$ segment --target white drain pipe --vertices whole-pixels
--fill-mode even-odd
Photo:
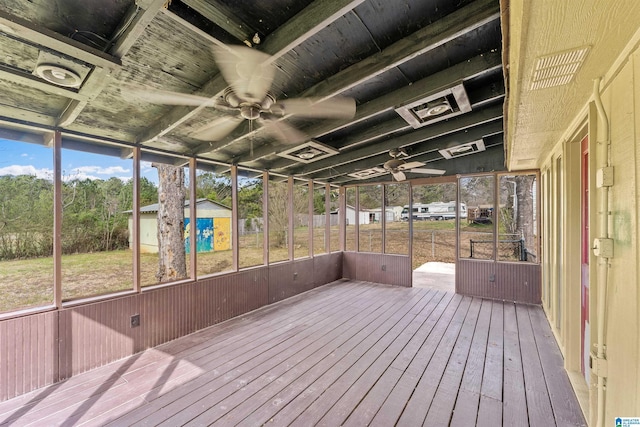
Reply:
[[[597,376],[597,427],[604,427],[606,381],[607,371],[605,336],[605,326],[607,309],[606,300],[608,285],[609,260],[613,255],[613,242],[610,237],[611,236],[609,222],[609,188],[613,183],[613,171],[610,165],[610,149],[609,122],[600,97],[600,77],[594,81],[593,93],[598,115],[598,131],[596,161],[597,165],[598,209],[599,214],[598,229],[600,237],[594,240],[594,253],[598,256],[597,273],[597,330],[596,357],[593,371]]]

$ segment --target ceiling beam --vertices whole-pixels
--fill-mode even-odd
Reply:
[[[501,68],[501,55],[496,52],[481,55],[437,73],[381,97],[372,100],[357,107],[356,113],[353,118],[340,121],[324,121],[304,131],[312,137],[317,137],[368,119],[374,116],[421,98],[430,93],[435,93],[469,79]],[[268,145],[260,147],[254,150],[253,156],[247,155],[226,160],[235,163],[248,163],[292,147],[291,145]],[[358,141],[347,141],[332,146],[337,149],[345,149],[366,142],[366,136]],[[403,119],[404,124],[409,126]]]
[[[113,70],[119,69],[121,65],[120,59],[99,50],[83,44],[73,39],[61,35],[42,26],[30,22],[22,18],[0,10],[0,26],[4,32],[36,46],[41,46],[80,60],[93,65]]]
[[[182,0],[182,2],[194,10],[243,43],[249,46],[253,45],[252,37],[257,31],[246,23],[235,17],[232,11],[218,0]]]
[[[266,39],[262,46],[262,50],[272,56],[272,61],[274,61],[284,54],[305,41],[314,36],[335,21],[365,1],[363,0],[316,0],[284,24],[273,31]]]
[[[504,163],[504,152],[502,139],[502,135],[490,138],[485,151],[453,159],[427,163],[428,168],[455,170],[457,174],[471,174],[506,170]],[[332,181],[331,184],[345,185],[358,184],[397,183],[389,173],[368,179],[362,180],[345,175]],[[412,180],[418,180],[422,181],[431,176],[425,175],[412,174],[406,171],[407,181]],[[436,183],[445,179],[449,180],[456,177],[450,175],[444,175],[440,176],[433,176],[431,182]]]
[[[121,23],[115,34],[122,32],[116,39],[114,44],[109,50],[112,55],[121,58],[125,56],[144,32],[149,23],[153,20],[160,11],[166,4],[166,0],[152,0],[146,7],[146,9],[141,9],[137,4],[133,4],[129,10],[125,18]]]
[[[483,26],[484,25],[499,18],[499,4],[493,0],[478,0],[444,17],[389,46],[383,50],[331,76],[309,89],[303,92],[301,96],[329,97],[334,96],[427,52]]]
[[[335,96],[395,67],[402,64],[499,18],[499,6],[494,0],[477,0],[476,1],[444,17],[428,26],[421,29],[375,54],[331,76],[303,92],[300,96],[307,97],[317,97],[324,99]],[[225,147],[240,140],[254,137],[255,133],[260,132],[261,127],[236,139],[232,137],[213,144],[207,151],[214,151]],[[498,53],[499,60],[501,64],[501,57]],[[414,90],[411,85],[408,89]],[[408,102],[406,98],[402,102]]]
[[[502,120],[499,118],[475,127],[448,134],[435,139],[424,140],[416,139],[414,134],[405,135],[397,138],[391,139],[385,142],[387,149],[411,145],[411,154],[407,157],[413,160],[424,159],[428,161],[434,161],[442,158],[441,154],[436,151],[452,144],[462,144],[474,141],[485,137],[491,135],[502,132]],[[317,179],[328,179],[354,172],[355,171],[380,166],[391,158],[386,151],[369,157],[359,159],[346,164],[341,164],[324,169],[317,174],[311,174],[310,178]],[[413,144],[407,143],[413,139]]]
[[[119,58],[124,57],[143,33],[148,25],[155,17],[167,0],[152,0],[145,10],[141,9],[137,4],[133,4],[115,32],[115,34],[120,34],[116,37],[115,42],[109,50],[109,53]],[[112,70],[101,67],[96,67],[87,78],[78,94],[84,95],[86,99],[74,99],[68,103],[57,121],[58,126],[65,127],[71,125],[87,106],[89,102],[97,97],[106,86],[112,71]]]
[[[364,146],[361,148],[346,152],[337,157],[331,157],[303,165],[296,163],[297,167],[286,172],[296,175],[305,175],[314,173],[340,165],[348,164],[359,159],[368,158],[380,154],[386,155],[390,148],[410,147],[413,153],[419,152],[421,147],[428,142],[429,146],[440,145],[436,140],[447,135],[473,128],[483,124],[496,121],[502,118],[503,112],[502,105],[496,105],[485,109],[465,114],[448,120],[435,123],[410,133]],[[281,170],[285,167],[278,167],[274,165],[273,170]],[[420,142],[424,143],[421,145],[413,145]]]
[[[74,122],[90,101],[96,98],[102,91],[108,82],[111,72],[112,71],[99,67],[95,67],[87,77],[82,87],[78,93],[83,96],[83,99],[74,99],[69,102],[57,120],[57,126],[64,127],[68,126]]]
[[[291,47],[299,44],[311,37],[340,17],[345,13],[365,0],[317,0],[269,35],[261,46],[261,50],[272,56],[273,61],[288,52]],[[177,106],[137,137],[142,142],[153,140],[168,133],[200,112],[205,106],[194,107]],[[203,85],[201,89],[195,93],[196,95],[214,98],[228,86],[220,74]],[[180,19],[185,25],[186,21]]]
[[[453,118],[446,121],[429,125],[429,127],[436,126],[432,130],[436,133],[440,129],[446,128],[446,122],[457,128],[454,131],[500,117],[503,115],[502,105],[491,107],[504,98],[505,94],[504,85],[499,85],[495,90],[489,91],[473,91],[474,95],[479,95],[482,97],[475,97],[472,106],[472,110],[477,112],[487,108],[485,112],[490,117],[485,117],[484,115],[467,117]],[[381,140],[386,136],[412,129],[405,120],[398,116],[390,120],[368,127],[360,133],[347,136],[340,140],[335,144],[329,144],[342,151],[345,147],[349,150],[367,144],[374,140]],[[281,170],[291,166],[296,166],[300,167],[300,163],[291,161],[287,159],[283,158],[267,165],[263,164],[259,167],[275,170]],[[441,134],[450,133],[450,131],[443,130]],[[384,141],[380,141],[381,146],[386,146]],[[319,165],[319,163],[313,162],[312,165]],[[330,160],[322,160],[328,164]],[[349,151],[346,155],[353,153]]]

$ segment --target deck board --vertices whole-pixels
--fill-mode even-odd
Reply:
[[[541,308],[461,296],[440,290],[396,287],[349,280],[324,286],[97,369],[0,404],[0,425],[225,425],[354,425],[494,426],[499,425],[586,425],[564,369],[562,358]]]

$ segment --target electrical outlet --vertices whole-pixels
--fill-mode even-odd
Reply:
[[[489,282],[495,282],[496,279],[495,274],[490,274],[489,277]]]
[[[293,274],[293,279],[296,280],[298,275],[297,271],[296,273],[295,271]]]
[[[382,271],[386,271],[386,265],[381,265],[381,267]]]
[[[130,322],[131,328],[137,327],[140,326],[140,315],[138,314],[136,314],[131,316],[131,320]]]

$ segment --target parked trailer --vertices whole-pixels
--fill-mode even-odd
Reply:
[[[449,202],[435,202],[426,204],[420,203],[413,204],[412,209],[412,216],[414,220],[437,220],[456,219],[456,204],[454,200]],[[465,203],[459,203],[459,212],[458,214],[460,218],[467,218],[467,207]],[[401,220],[407,221],[409,218],[409,205],[405,205],[401,213]]]

